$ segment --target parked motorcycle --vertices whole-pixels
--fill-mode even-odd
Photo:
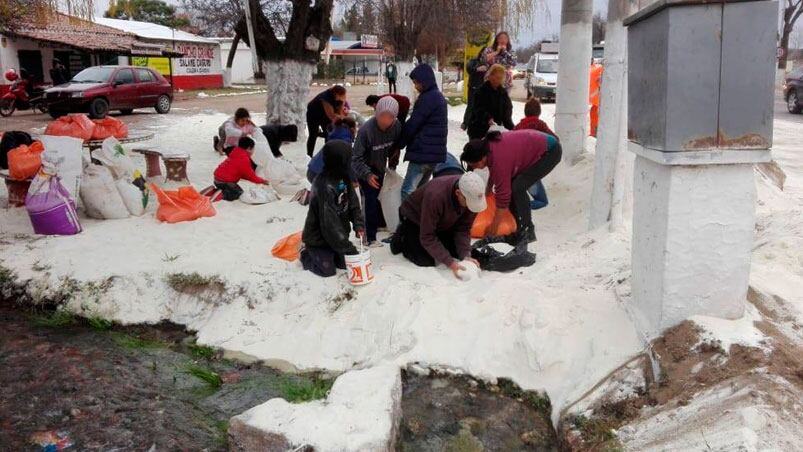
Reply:
[[[13,82],[8,92],[0,98],[0,116],[7,117],[11,115],[16,110],[37,110],[42,113],[47,113],[48,109],[46,101],[44,97],[44,89],[33,87],[29,96],[27,87],[33,82],[25,77],[21,77],[14,70],[10,70],[5,73],[5,79]]]

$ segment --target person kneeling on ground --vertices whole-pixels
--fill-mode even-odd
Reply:
[[[435,178],[418,189],[404,201],[399,211],[401,221],[397,231],[391,241],[391,253],[401,254],[416,265],[425,267],[433,266],[438,262],[447,266],[457,277],[459,271],[466,269],[459,262],[466,259],[480,265],[471,256],[471,243],[470,230],[477,213],[486,209],[485,182],[478,174],[471,172],[461,175],[452,175]]]
[[[303,248],[300,255],[303,268],[323,277],[335,276],[336,269],[345,269],[345,255],[357,255],[357,249],[349,239],[351,224],[358,236],[363,237],[364,229],[359,200],[349,178],[349,171],[351,164],[351,148],[348,143],[338,140],[333,140],[326,143],[320,152],[323,154],[324,167],[322,172],[314,181],[307,215],[302,235]]]
[[[256,128],[250,117],[248,110],[244,108],[238,108],[233,117],[228,119],[219,127],[218,136],[214,138],[214,149],[221,153],[228,155],[237,144],[239,139],[244,136],[251,136],[255,132]]]
[[[366,105],[367,105],[375,109],[380,99],[387,97],[391,97],[398,102],[398,111],[397,118],[403,127],[405,123],[411,106],[410,99],[403,95],[387,93],[389,94],[377,95],[369,95],[366,99]]]
[[[251,163],[251,156],[253,155],[255,144],[254,140],[248,137],[241,137],[238,142],[238,145],[232,149],[225,160],[218,166],[214,172],[214,183],[215,187],[221,190],[223,195],[223,199],[227,201],[233,201],[239,199],[244,190],[239,186],[238,182],[243,179],[247,180],[256,184],[268,185],[268,181],[256,175]]]
[[[298,138],[298,129],[296,125],[289,125],[269,124],[260,127],[268,142],[271,151],[275,158],[279,158],[283,156],[280,150],[281,145],[291,142],[296,142]]]
[[[378,198],[390,157],[392,167],[398,164],[399,144],[402,128],[397,120],[398,104],[392,97],[384,97],[377,103],[375,116],[366,122],[359,130],[354,146],[354,151],[352,161],[352,167],[358,179],[365,198],[366,232],[366,238],[369,246],[374,247],[383,246],[377,240],[377,231],[382,221],[382,213]]]
[[[491,132],[485,138],[471,140],[465,146],[460,158],[472,169],[480,169],[489,168],[488,188],[495,191],[497,209],[493,220],[486,231],[486,235],[495,236],[504,212],[509,206],[516,221],[519,236],[532,243],[536,239],[528,193],[528,189],[552,171],[561,159],[562,151],[559,143],[555,137],[533,130],[520,130],[503,133]]]

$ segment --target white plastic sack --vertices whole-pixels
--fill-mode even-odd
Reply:
[[[248,204],[266,204],[278,200],[279,198],[275,191],[269,187],[252,185],[245,188],[239,199],[242,202]]]
[[[403,179],[395,170],[387,169],[384,179],[378,198],[381,204],[383,214],[387,227],[391,232],[395,232],[399,223],[399,209],[401,205],[401,191]]]
[[[258,126],[252,136],[255,142],[255,148],[251,159],[257,164],[258,168],[262,167],[263,168],[267,166],[269,156],[273,157],[266,138]]]
[[[80,195],[87,214],[90,218],[105,219],[120,219],[129,217],[129,211],[124,203],[116,186],[113,178],[109,169],[103,166],[95,165],[90,165],[84,172],[83,178],[80,189]]]
[[[305,186],[301,183],[303,179],[293,163],[283,158],[277,158],[273,156],[266,139],[259,128],[257,128],[253,135],[255,146],[254,152],[251,158],[257,165],[256,173],[261,177],[269,180],[272,186],[280,195],[291,196]]]
[[[50,164],[60,179],[63,186],[69,193],[73,200],[77,200],[79,195],[83,169],[82,157],[83,153],[82,148],[83,141],[77,138],[62,136],[56,136],[44,135],[41,140],[44,146],[45,150],[42,155],[43,164]]]
[[[140,216],[144,214],[147,203],[147,196],[143,196],[143,192],[136,186],[124,179],[119,179],[114,182],[118,192],[126,208],[131,215]]]
[[[116,138],[110,137],[103,140],[101,149],[95,151],[93,157],[109,169],[114,179],[118,179],[133,180],[133,174],[136,168],[129,154]]]

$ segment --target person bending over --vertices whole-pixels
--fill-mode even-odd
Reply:
[[[486,235],[496,236],[503,212],[509,207],[516,221],[519,235],[530,243],[536,239],[528,193],[528,189],[552,171],[560,161],[562,153],[560,145],[555,137],[533,130],[520,130],[503,133],[491,132],[485,138],[471,140],[465,146],[460,159],[472,169],[489,169],[488,190],[493,189],[496,197],[496,211],[493,220],[486,231]]]
[[[318,137],[326,137],[327,130],[330,125],[343,116],[341,109],[346,100],[346,89],[342,86],[336,85],[320,93],[307,104],[306,118],[308,130],[307,149],[308,156],[312,157]]]
[[[471,251],[471,242],[470,231],[476,215],[486,209],[485,182],[478,174],[471,172],[461,175],[449,175],[436,178],[419,188],[403,202],[400,211],[400,224],[391,241],[391,253],[401,254],[416,265],[426,267],[440,263],[446,266],[457,276],[459,271],[466,270],[459,261],[470,260],[479,266],[477,261],[470,257]]]
[[[323,171],[313,182],[309,207],[302,235],[303,248],[299,256],[304,269],[323,277],[335,276],[336,269],[345,269],[345,255],[357,254],[357,249],[349,238],[352,225],[357,235],[362,237],[364,229],[360,203],[349,177],[349,169],[351,165],[351,146],[342,140],[333,140],[326,143],[322,149],[324,165]]]
[[[214,183],[215,187],[221,190],[223,195],[223,199],[227,201],[233,201],[239,199],[244,190],[237,184],[244,179],[253,183],[267,185],[268,181],[256,175],[251,162],[251,156],[253,155],[255,144],[254,140],[248,137],[241,137],[236,145],[229,153],[225,160],[221,162],[214,172]]]
[[[260,127],[268,142],[271,151],[275,158],[279,158],[283,156],[280,149],[282,145],[291,142],[296,142],[298,138],[298,129],[296,125],[290,125],[268,124]]]

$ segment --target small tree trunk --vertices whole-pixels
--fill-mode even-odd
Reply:
[[[560,37],[557,103],[556,107],[555,132],[560,136],[563,149],[563,161],[573,165],[585,150],[585,144],[588,133],[589,89],[589,76],[592,53],[591,43],[592,27],[592,0],[562,0]]]
[[[227,70],[232,68],[234,59],[235,59],[236,53],[241,37],[239,33],[235,31],[235,35],[234,35],[231,47],[228,54],[226,66]]]
[[[791,27],[784,25],[782,32],[780,41],[779,46],[783,50],[783,54],[778,59],[778,69],[785,71],[787,68],[789,41],[791,33],[793,27]]]
[[[300,137],[305,135],[305,115],[308,95],[313,72],[315,68],[315,64],[291,60],[266,60],[264,64],[267,88],[266,123],[287,125],[294,124],[298,127]]]

